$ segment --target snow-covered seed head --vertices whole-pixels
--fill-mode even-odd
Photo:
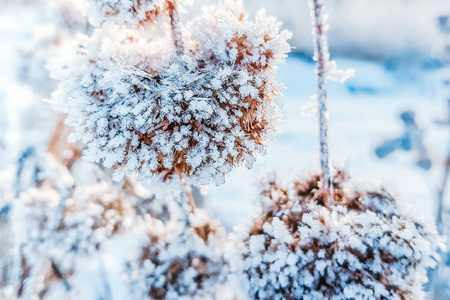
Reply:
[[[230,13],[228,6],[237,1],[224,1],[221,5],[209,8],[187,25],[184,56],[173,58],[174,48],[168,25],[150,35],[120,27],[96,30],[91,37],[84,37],[79,40],[80,47],[74,57],[57,65],[53,75],[62,82],[55,96],[61,110],[68,113],[67,124],[74,127],[74,139],[86,144],[85,157],[93,161],[100,161],[107,167],[115,167],[118,178],[126,174],[139,173],[139,179],[144,181],[156,176],[163,181],[186,177],[189,184],[204,185],[213,182],[220,184],[224,182],[224,176],[236,166],[242,164],[251,167],[257,153],[264,154],[266,141],[276,138],[282,116],[278,109],[282,104],[282,85],[276,81],[278,63],[282,62],[290,49],[287,43],[291,33],[280,31],[281,24],[261,11],[254,21],[248,21],[239,1]]]
[[[127,230],[131,226],[135,217],[134,212],[127,200],[125,194],[118,189],[113,188],[105,183],[95,184],[91,186],[80,186],[75,188],[71,197],[67,199],[62,218],[58,222],[58,208],[61,204],[61,195],[55,190],[51,179],[47,179],[41,182],[42,186],[38,188],[32,188],[22,193],[21,198],[16,200],[17,208],[14,212],[14,217],[21,233],[19,241],[22,252],[22,265],[24,277],[22,279],[25,284],[32,275],[31,271],[36,272],[35,268],[40,268],[39,273],[43,274],[42,295],[50,291],[53,284],[67,280],[74,274],[77,260],[88,257],[104,249],[112,237]]]
[[[106,183],[97,184],[90,186],[81,186],[74,189],[74,194],[66,202],[61,222],[55,225],[56,229],[49,228],[50,223],[58,219],[56,210],[60,200],[58,193],[50,186],[48,181],[43,181],[43,187],[39,189],[33,188],[23,194],[19,203],[23,210],[18,213],[29,226],[27,246],[36,243],[46,243],[38,247],[46,249],[43,253],[50,254],[56,262],[66,258],[70,262],[70,257],[76,255],[89,255],[98,250],[114,235],[127,229],[132,223],[134,216],[133,210],[120,190],[108,187]],[[36,251],[35,245],[30,248],[31,251]],[[59,244],[58,248],[52,248]]]
[[[392,196],[379,186],[363,184],[354,179],[349,179],[345,172],[339,172],[332,180],[335,205],[329,207],[329,196],[321,193],[320,175],[315,175],[308,179],[295,182],[291,188],[283,186],[278,179],[268,178],[263,182],[261,196],[262,212],[255,220],[246,243],[247,249],[244,255],[243,272],[248,276],[251,298],[259,299],[424,299],[425,295],[421,287],[427,280],[427,268],[435,266],[438,257],[437,250],[444,245],[435,228],[427,225],[399,211]]]
[[[220,286],[224,284],[228,273],[228,267],[223,255],[223,246],[225,231],[218,221],[209,219],[204,212],[196,210],[197,216],[191,215],[192,229],[186,229],[179,221],[173,220],[166,224],[162,224],[159,220],[153,220],[148,242],[138,251],[136,258],[128,262],[128,271],[130,288],[133,297],[140,299],[197,299],[215,299]]]

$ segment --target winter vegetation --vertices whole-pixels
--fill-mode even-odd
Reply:
[[[433,120],[436,128],[425,130],[418,125],[413,111],[406,111],[401,114],[401,118],[405,126],[405,132],[401,137],[386,141],[380,146],[375,149],[376,153],[379,158],[384,158],[396,151],[401,150],[411,152],[415,152],[415,164],[427,173],[436,172],[439,174],[437,181],[431,187],[432,191],[435,196],[436,210],[435,214],[438,227],[441,233],[449,234],[449,211],[448,204],[444,201],[447,193],[450,170],[450,148],[447,144],[444,155],[440,156],[432,155],[434,149],[429,149],[425,146],[424,137],[432,130],[443,128],[449,136],[450,117],[449,78],[449,64],[450,52],[449,43],[450,25],[449,16],[444,15],[437,19],[442,35],[435,48],[435,55],[444,66],[440,73],[444,89],[443,96],[443,114],[437,117]],[[439,299],[447,299],[450,295],[449,288],[446,276],[449,262],[447,254],[439,269],[435,274],[434,298]]]
[[[405,207],[387,184],[351,175],[357,172],[335,160],[336,144],[333,114],[336,108],[330,80],[344,84],[356,74],[353,69],[341,70],[329,54],[339,36],[327,41],[333,26],[328,24],[329,14],[339,16],[339,4],[323,0],[309,0],[300,13],[307,14],[312,35],[297,37],[304,28],[287,17],[282,17],[294,34],[272,15],[284,9],[289,17],[289,0],[277,5],[264,1],[220,0],[202,1],[184,0],[25,0],[4,2],[0,18],[0,38],[6,41],[0,64],[9,65],[0,88],[0,300],[27,299],[221,299],[446,299],[450,284],[446,244],[450,217],[446,204],[449,162],[434,156],[425,139],[427,133],[412,110],[400,114],[405,128],[374,149],[378,157],[388,159],[403,149],[414,153],[414,163],[426,172],[441,174],[435,199],[423,199],[423,203],[436,203],[436,220],[423,218]],[[284,82],[308,82],[313,102],[302,109],[304,114],[313,116],[317,124],[316,139],[288,143],[295,156],[279,150],[276,155],[294,169],[295,176],[282,170],[269,170],[259,179],[254,176],[240,177],[241,184],[253,191],[254,210],[225,193],[217,198],[227,210],[219,214],[212,208],[217,190],[230,186],[228,179],[243,169],[255,170],[282,133],[284,120],[302,119],[299,100],[295,111],[284,108],[284,94],[291,95]],[[441,37],[435,55],[444,67],[448,62],[448,18],[430,14],[442,5],[439,1],[422,15],[441,27]],[[308,57],[310,48],[314,50],[310,66],[303,65],[287,78],[282,71],[300,60],[287,54],[292,50]],[[309,144],[317,148],[314,170],[305,171],[296,164]],[[230,222],[223,216],[231,210],[232,214],[247,213],[247,222]],[[15,34],[8,35],[4,29],[16,20],[30,20],[28,24],[14,25]],[[309,79],[297,76],[306,68],[315,68]],[[443,77],[444,89],[448,88],[447,68],[438,68]],[[448,132],[448,119],[436,122]],[[354,109],[349,102],[339,105],[348,112]],[[371,56],[364,50],[354,56]],[[293,89],[298,98],[306,92]],[[400,54],[387,55],[386,62]],[[269,10],[255,9],[266,4]],[[296,125],[297,132],[305,129]]]

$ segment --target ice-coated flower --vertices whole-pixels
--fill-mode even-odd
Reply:
[[[262,212],[255,219],[245,243],[247,247],[241,269],[248,279],[250,288],[250,298],[258,299],[425,299],[425,293],[422,288],[427,279],[427,269],[434,266],[439,258],[437,252],[443,245],[435,227],[423,223],[419,220],[401,212],[390,194],[380,186],[349,178],[345,172],[338,172],[332,181],[333,194],[332,198],[321,188],[320,175],[314,175],[306,179],[297,180],[291,187],[284,186],[280,179],[267,177],[262,183],[260,198],[262,205]]]
[[[133,299],[229,299],[233,298],[221,298],[219,294],[227,290],[225,286],[227,277],[229,273],[228,264],[224,256],[225,251],[226,235],[225,231],[218,221],[207,217],[204,211],[198,209],[190,216],[191,228],[186,228],[184,224],[173,218],[166,223],[153,219],[148,225],[148,239],[130,258],[127,263],[128,267],[127,278],[130,290],[130,294]]]
[[[77,270],[77,265],[81,260],[91,258],[105,249],[113,237],[120,234],[124,234],[139,226],[139,219],[133,206],[137,201],[137,197],[120,184],[112,184],[98,176],[103,174],[99,168],[89,163],[78,160],[70,170],[50,154],[38,159],[36,179],[36,185],[22,191],[19,198],[14,200],[14,208],[11,215],[13,231],[16,237],[14,247],[14,254],[20,256],[23,274],[20,284],[25,287],[23,298],[28,296],[27,292],[38,293],[42,296],[52,292],[53,288],[62,283],[67,286],[71,281],[71,277]],[[35,277],[40,273],[45,277]],[[36,280],[43,281],[37,285]]]
[[[189,184],[206,185],[212,181],[218,184],[224,183],[224,177],[234,166],[244,164],[251,168],[257,153],[264,154],[266,141],[276,138],[282,116],[278,109],[283,104],[280,92],[284,87],[277,80],[277,64],[283,61],[289,49],[287,41],[291,34],[280,30],[281,24],[263,12],[259,12],[254,22],[248,20],[240,2],[227,0],[216,6],[207,8],[186,26],[184,55],[174,57],[174,47],[169,28],[163,27],[132,29],[118,25],[97,29],[90,37],[84,36],[78,40],[79,47],[71,59],[65,59],[53,65],[53,76],[61,82],[54,96],[60,110],[68,114],[66,123],[74,127],[73,139],[86,145],[85,156],[88,160],[101,162],[107,167],[115,167],[118,179],[124,175],[138,173],[140,180],[147,180],[156,175],[163,181],[186,177]]]

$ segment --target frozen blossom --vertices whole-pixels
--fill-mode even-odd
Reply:
[[[172,218],[166,222],[154,219],[147,223],[148,227],[148,239],[130,257],[128,261],[128,270],[126,276],[129,286],[132,299],[233,299],[234,292],[227,285],[227,278],[229,274],[228,263],[224,255],[227,243],[225,230],[217,220],[211,219],[202,210],[196,209],[194,213],[190,215],[189,221],[192,227],[188,229],[178,218]],[[229,298],[222,298],[224,292]]]
[[[36,184],[20,192],[20,197],[14,200],[14,208],[11,216],[14,239],[13,252],[22,261],[20,269],[16,271],[20,278],[17,295],[24,298],[39,294],[46,297],[56,288],[63,286],[66,294],[70,289],[71,278],[80,262],[91,257],[103,250],[114,235],[127,232],[136,224],[135,212],[132,205],[135,201],[134,197],[122,189],[121,185],[112,185],[94,174],[103,174],[98,168],[78,160],[77,164],[85,164],[74,169],[84,170],[83,177],[89,169],[92,182],[87,185],[78,181],[73,172],[68,169],[51,155],[46,156],[37,158],[37,165]],[[43,278],[36,274],[43,274]]]
[[[267,177],[261,184],[260,200],[262,204],[262,212],[255,219],[246,241],[247,249],[244,253],[244,260],[241,269],[249,281],[249,297],[258,299],[426,299],[422,286],[427,280],[427,269],[435,266],[439,258],[437,251],[445,246],[435,227],[426,225],[418,219],[403,213],[398,209],[392,196],[382,187],[351,178],[344,172],[337,172],[332,181],[332,197],[321,189],[320,175],[314,175],[306,179],[300,179],[289,187],[284,186],[280,179],[275,177]]]
[[[217,184],[223,183],[225,175],[236,165],[245,164],[248,168],[254,164],[256,154],[265,154],[266,142],[275,138],[282,118],[279,108],[282,104],[281,91],[284,87],[276,80],[277,64],[283,61],[289,49],[287,41],[291,34],[280,29],[281,24],[261,11],[253,22],[248,19],[240,1],[222,1],[221,5],[205,8],[202,13],[179,31],[175,30],[174,39],[180,31],[184,36],[174,44],[169,24],[162,22],[149,26],[130,27],[112,24],[95,29],[91,36],[80,36],[77,42],[78,46],[70,58],[65,57],[52,65],[53,77],[61,82],[54,97],[60,110],[68,114],[66,122],[75,129],[72,138],[86,145],[85,156],[89,161],[101,162],[104,166],[116,169],[116,178],[137,173],[140,180],[146,181],[156,176],[159,181],[172,181],[184,176],[189,184],[206,185],[212,181]],[[181,49],[185,51],[180,55],[173,55]],[[117,1],[114,3],[127,3],[130,1]]]

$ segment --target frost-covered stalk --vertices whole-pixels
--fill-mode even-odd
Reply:
[[[443,221],[442,216],[444,208],[444,198],[447,188],[450,175],[450,144],[449,146],[447,156],[447,157],[444,163],[444,173],[442,181],[442,184],[438,192],[438,198],[436,218],[438,228],[442,233]],[[450,127],[450,98],[448,101],[448,111],[449,113],[447,122]]]
[[[177,2],[173,2],[169,1],[167,2],[169,14],[171,21],[171,29],[175,47],[176,47],[176,54],[181,56],[184,52],[184,43],[182,38],[181,25],[178,11],[177,6]]]
[[[330,189],[330,175],[329,158],[328,135],[327,81],[327,67],[330,56],[328,46],[326,33],[327,29],[326,21],[326,17],[323,11],[324,0],[310,0],[311,14],[313,26],[314,48],[314,59],[316,62],[316,67],[318,90],[317,94],[318,108],[318,124],[319,144],[321,169],[324,181],[325,187]]]

